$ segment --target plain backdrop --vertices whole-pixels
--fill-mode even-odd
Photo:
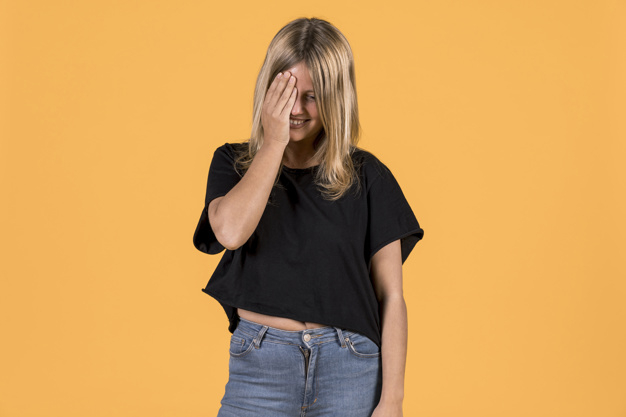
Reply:
[[[250,135],[254,84],[271,39],[282,26],[298,17],[319,17],[330,21],[346,35],[354,52],[362,136],[359,146],[377,155],[395,174],[425,233],[402,270],[409,317],[409,335],[404,416],[443,417],[626,417],[626,268],[625,263],[626,161],[626,4],[622,1],[454,1],[316,2],[106,1],[0,1],[0,417],[215,416],[228,378],[229,338],[226,315],[216,300],[201,292],[222,255],[207,256],[193,248],[192,236],[203,207],[207,173],[214,149],[227,142],[245,141]]]

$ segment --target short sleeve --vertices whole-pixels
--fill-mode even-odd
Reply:
[[[423,238],[424,232],[404,195],[400,186],[388,167],[378,160],[376,173],[367,192],[368,216],[368,229],[366,234],[365,253],[368,264],[368,270],[371,266],[371,259],[376,252],[388,244],[396,240],[401,239],[401,247],[402,263],[404,263],[415,246],[417,242]]]
[[[217,254],[221,252],[225,249],[217,239],[210,225],[208,214],[208,207],[211,201],[218,197],[224,196],[238,183],[241,178],[235,169],[234,165],[235,153],[233,148],[228,142],[215,150],[210,166],[208,175],[205,198],[205,204],[203,209],[193,237],[194,246],[199,250],[208,254]]]

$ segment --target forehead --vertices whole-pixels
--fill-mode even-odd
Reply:
[[[287,71],[293,74],[296,78],[296,85],[301,93],[305,93],[314,92],[310,75],[309,71],[305,64],[301,62],[292,67],[287,69],[283,72]]]

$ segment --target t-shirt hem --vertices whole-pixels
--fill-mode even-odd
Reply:
[[[328,323],[322,318],[312,319],[310,318],[306,319],[303,317],[296,314],[288,313],[284,313],[276,311],[272,312],[268,311],[259,311],[255,306],[242,304],[238,305],[234,305],[212,292],[202,287],[202,292],[209,295],[222,304],[228,305],[234,309],[234,314],[239,317],[236,312],[236,308],[241,308],[261,314],[265,314],[270,315],[287,318],[304,322],[312,322],[326,325],[332,327],[338,327],[343,330],[365,334],[363,331],[355,329],[343,323],[335,322],[335,324]],[[373,340],[379,347],[381,347],[375,339]]]

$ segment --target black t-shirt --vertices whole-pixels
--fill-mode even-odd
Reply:
[[[313,182],[313,176],[319,166],[300,169],[283,167],[279,180],[282,187],[273,186],[267,205],[256,229],[247,242],[234,251],[226,250],[203,291],[216,299],[223,306],[229,321],[229,331],[233,334],[238,322],[237,307],[264,314],[334,326],[362,333],[381,346],[381,327],[378,303],[370,275],[372,255],[386,245],[400,238],[403,264],[424,233],[393,174],[380,160],[368,151],[354,147],[352,154],[361,184],[359,193],[355,184],[337,201],[325,200]],[[194,246],[206,254],[217,254],[225,249],[216,239],[208,220],[208,205],[215,198],[226,195],[241,178],[234,166],[235,151],[249,146],[245,143],[226,143],[215,150],[209,170],[204,208],[193,237]]]

